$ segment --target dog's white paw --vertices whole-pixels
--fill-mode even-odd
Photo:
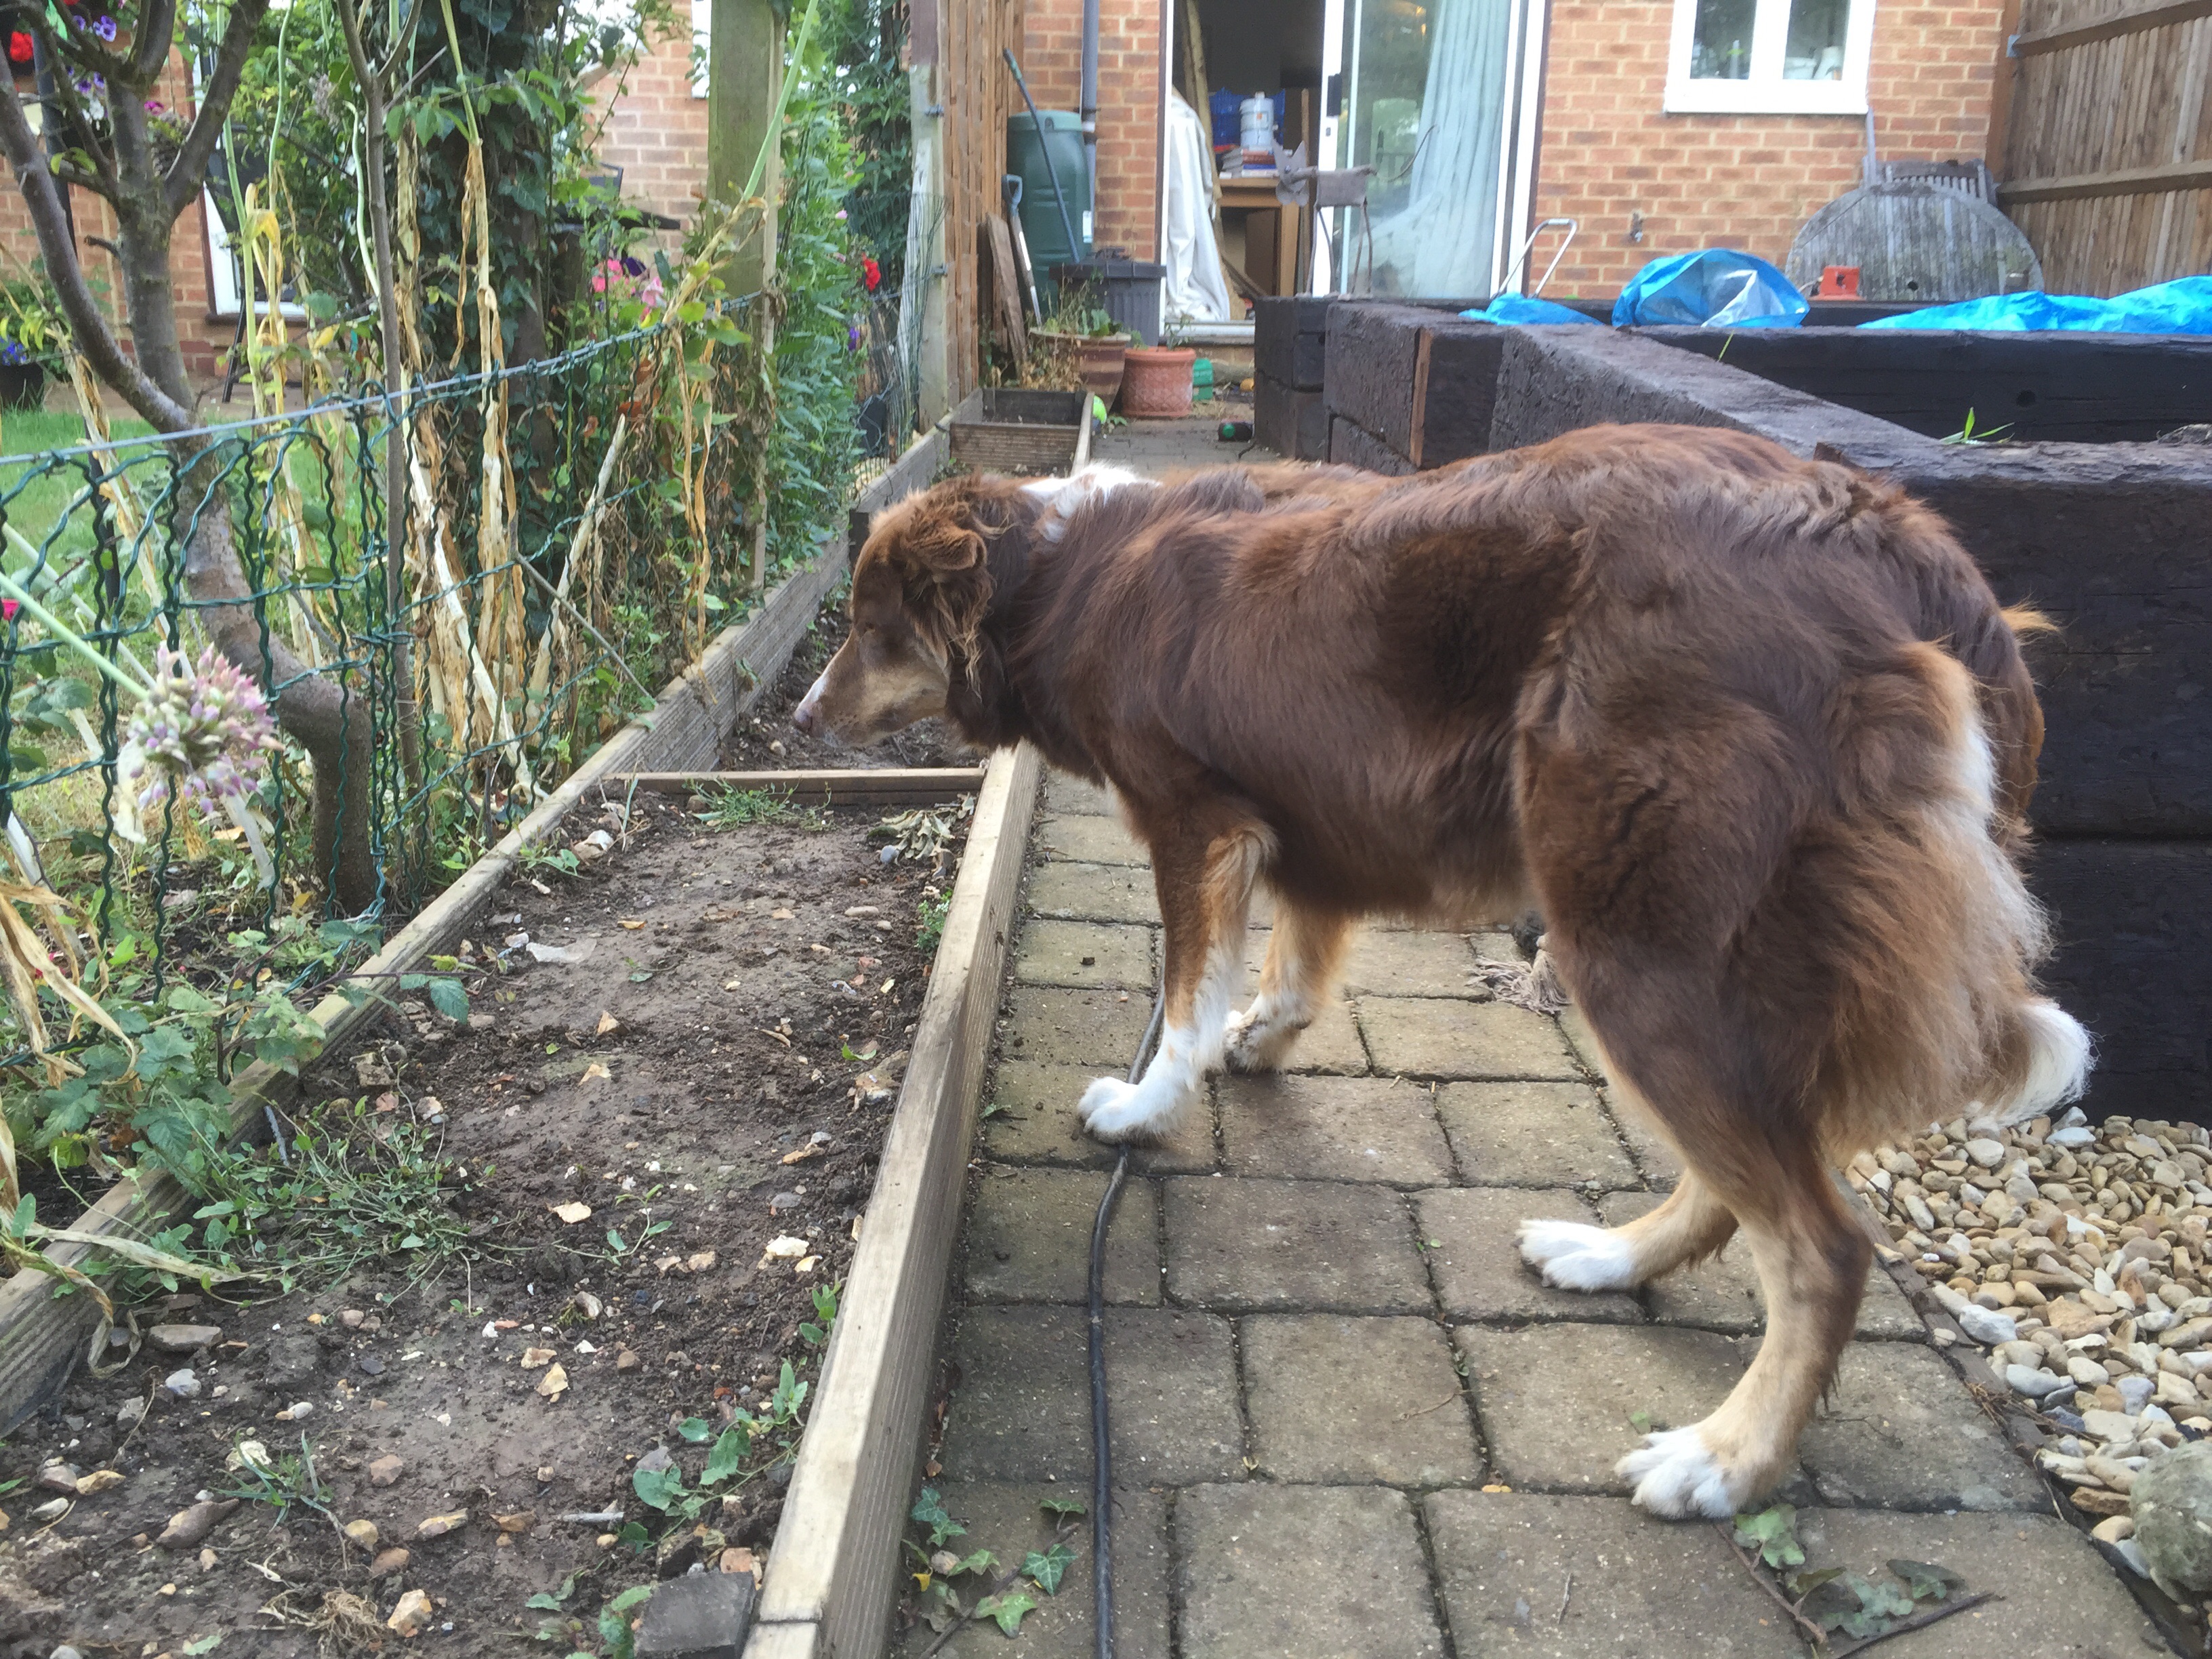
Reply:
[[[1256,1003],[1251,1008],[1229,1016],[1224,1032],[1224,1062],[1231,1071],[1241,1073],[1265,1073],[1277,1069],[1304,1024],[1273,1016]]]
[[[1522,1222],[1518,1234],[1522,1255],[1547,1283],[1560,1288],[1587,1291],[1632,1288],[1635,1283],[1633,1250],[1626,1241],[1609,1230],[1585,1224],[1539,1219]]]
[[[1750,1481],[1735,1479],[1708,1447],[1699,1427],[1691,1427],[1652,1432],[1639,1449],[1626,1455],[1615,1466],[1616,1474],[1634,1483],[1633,1500],[1652,1514],[1672,1518],[1705,1517],[1721,1521],[1733,1516],[1750,1494]]]
[[[1120,1079],[1101,1076],[1089,1084],[1079,1104],[1088,1131],[1095,1139],[1111,1143],[1127,1141],[1145,1142],[1158,1139],[1166,1133],[1175,1115],[1175,1102],[1164,1103],[1158,1089],[1148,1092],[1145,1084],[1132,1085]]]

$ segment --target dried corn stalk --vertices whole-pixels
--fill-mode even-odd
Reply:
[[[48,1048],[48,1034],[37,995],[41,986],[55,994],[70,1011],[70,1035],[74,1037],[81,1018],[89,1018],[131,1047],[117,1023],[78,983],[81,965],[61,898],[50,890],[0,878],[0,978],[27,1046],[44,1070],[49,1088],[82,1070]],[[0,1208],[12,1212],[20,1198],[15,1149],[3,1115],[0,1115]],[[66,966],[57,965],[45,938],[16,907],[19,902],[31,904],[43,917]]]

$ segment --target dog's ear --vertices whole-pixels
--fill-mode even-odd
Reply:
[[[915,619],[939,649],[972,657],[993,592],[987,538],[989,533],[977,522],[974,503],[963,493],[948,492],[942,499],[923,501],[894,542],[890,553]]]

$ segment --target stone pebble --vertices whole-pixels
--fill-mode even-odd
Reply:
[[[2175,1448],[2212,1435],[2212,1135],[2200,1127],[2115,1115],[2092,1125],[2079,1109],[2004,1129],[1952,1120],[1902,1144],[1858,1156],[1846,1172],[1933,1294],[2024,1405],[2058,1429],[2037,1461],[2067,1488],[2085,1518],[2132,1524],[2130,1492],[2139,1474]],[[2131,1534],[2114,1529],[2101,1537],[2130,1566],[2142,1559]]]

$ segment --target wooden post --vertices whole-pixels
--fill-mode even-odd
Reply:
[[[708,62],[708,188],[712,201],[731,202],[744,188],[773,118],[783,69],[784,27],[769,0],[712,0]],[[775,276],[776,204],[780,192],[780,155],[771,147],[760,191],[769,205],[757,232],[741,246],[725,275],[733,294],[749,294],[765,287]]]
[[[744,295],[765,290],[775,282],[781,176],[780,144],[770,137],[784,67],[784,30],[770,0],[712,0],[708,56],[708,196],[714,202],[732,201],[744,191],[765,143],[768,155],[758,190],[767,206],[752,234],[738,246],[723,273],[731,295]],[[761,592],[766,586],[767,483],[765,465],[756,465],[756,484],[746,510],[751,530],[751,588]],[[774,353],[773,316],[763,307],[750,325],[763,355]]]

